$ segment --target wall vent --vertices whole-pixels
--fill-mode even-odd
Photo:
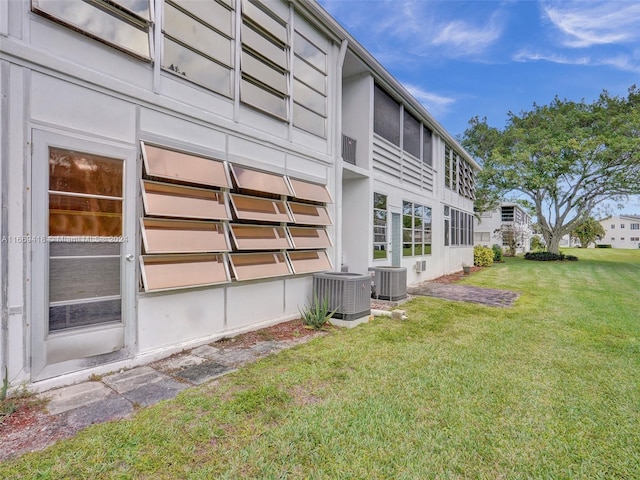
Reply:
[[[407,297],[407,269],[403,267],[396,267],[387,266],[383,267],[374,267],[375,274],[374,279],[376,295],[378,299],[394,301],[400,300]]]
[[[326,272],[313,274],[313,287],[314,297],[316,296],[321,303],[325,298],[328,299],[329,307],[331,311],[337,309],[333,317],[345,320],[354,320],[369,315],[371,310],[371,277],[367,275],[343,272]]]
[[[426,260],[418,260],[415,265],[415,270],[418,274],[419,273],[426,271]]]
[[[342,157],[344,161],[353,165],[357,164],[356,163],[356,147],[357,141],[354,139],[343,134],[342,137]]]

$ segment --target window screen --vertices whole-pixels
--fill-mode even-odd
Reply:
[[[403,117],[403,150],[417,158],[420,158],[420,134],[421,126],[419,121],[405,109]]]
[[[53,254],[50,257],[50,266],[49,299],[51,303],[84,300],[89,301],[93,298],[99,297],[120,296],[120,259],[119,244],[114,244],[117,248],[116,252],[110,255],[104,252],[109,250],[110,244],[96,243],[95,247],[102,247],[103,252],[89,256],[85,255],[63,256],[59,257]],[[100,276],[96,276],[96,272],[100,272]]]
[[[432,166],[432,131],[424,126],[423,129],[423,136],[422,140],[423,140],[422,160],[425,165]]]
[[[374,89],[374,132],[396,145],[400,146],[400,105],[383,90],[377,84]]]

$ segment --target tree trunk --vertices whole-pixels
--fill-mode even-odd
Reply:
[[[547,244],[547,251],[551,253],[559,254],[559,247],[562,236],[558,234],[559,235],[554,235],[552,234]]]

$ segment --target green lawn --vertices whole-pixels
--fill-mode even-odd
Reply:
[[[522,295],[513,308],[503,309],[424,298],[405,304],[409,321],[378,320],[351,330],[342,330],[258,362],[209,385],[183,392],[177,399],[138,412],[134,419],[96,426],[45,451],[0,464],[0,478],[60,478],[211,479],[215,478],[408,479],[528,479],[637,479],[640,472],[640,250],[570,250],[580,257],[580,262],[550,263],[511,259],[470,276],[464,283],[520,291]]]

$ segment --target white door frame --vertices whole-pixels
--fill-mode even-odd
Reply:
[[[37,381],[130,357],[135,333],[136,262],[131,260],[136,259],[136,224],[135,220],[136,200],[136,147],[82,137],[71,134],[33,129],[32,133],[31,184],[31,230],[32,234],[30,271],[32,280],[30,305],[31,345],[31,380]],[[124,164],[123,179],[123,240],[120,244],[120,289],[122,301],[121,311],[122,321],[118,323],[89,326],[49,333],[49,252],[48,233],[49,147],[54,147],[104,156],[122,160]]]
[[[398,212],[391,212],[391,265],[395,267],[400,267],[402,260],[403,243],[402,240],[402,214]]]

